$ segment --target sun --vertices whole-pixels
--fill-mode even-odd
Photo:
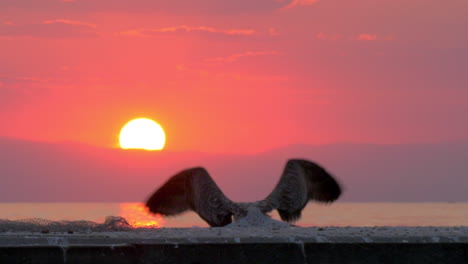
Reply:
[[[159,124],[152,120],[147,118],[138,118],[130,121],[124,125],[120,132],[119,141],[121,149],[134,149],[157,150],[162,150],[164,147],[166,138],[165,133],[163,129]]]

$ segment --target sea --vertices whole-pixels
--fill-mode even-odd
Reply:
[[[320,227],[331,226],[344,227],[348,226],[357,227],[388,226],[468,226],[468,203],[451,202],[443,203],[356,203],[339,202],[327,205],[309,203],[303,211],[301,219],[294,224],[305,227]],[[84,220],[102,223],[107,216],[120,216],[125,218],[127,222],[136,227],[150,226],[155,227],[205,227],[209,226],[194,212],[187,212],[175,217],[164,217],[149,213],[142,203],[0,203],[0,219],[14,220],[35,219],[45,219],[55,221],[66,220],[71,221]],[[280,219],[275,210],[270,216],[275,219]]]

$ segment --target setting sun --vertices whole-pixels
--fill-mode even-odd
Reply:
[[[119,140],[121,149],[134,149],[157,150],[163,150],[165,143],[165,134],[163,128],[159,124],[152,120],[147,118],[139,118],[130,121],[122,128],[120,133]]]

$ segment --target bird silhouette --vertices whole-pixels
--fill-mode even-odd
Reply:
[[[145,204],[152,213],[168,216],[174,216],[188,210],[193,210],[212,227],[222,227],[245,217],[253,210],[266,214],[276,209],[282,220],[291,223],[297,221],[301,216],[301,212],[310,200],[326,203],[330,203],[338,199],[342,192],[339,183],[323,167],[311,161],[300,159],[292,159],[287,162],[279,182],[271,193],[263,200],[247,203],[234,202],[225,196],[204,167],[197,167],[186,169],[173,176],[151,195]]]

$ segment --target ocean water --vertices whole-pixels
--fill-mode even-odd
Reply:
[[[468,203],[338,203],[328,205],[322,205],[314,203],[309,203],[302,213],[302,218],[294,224],[301,226],[353,226],[357,227],[372,226],[468,226]],[[188,212],[176,217],[167,218],[150,214],[146,210],[141,203],[0,203],[0,219],[16,220],[34,218],[39,218],[51,220],[87,220],[102,223],[106,216],[122,216],[131,224],[135,226],[186,227],[207,227],[206,223],[193,212]],[[276,211],[270,215],[275,219],[280,219]]]

